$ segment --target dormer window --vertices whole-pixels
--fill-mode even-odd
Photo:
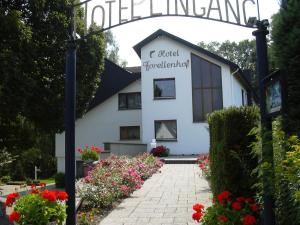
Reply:
[[[119,110],[124,110],[137,109],[141,109],[141,93],[139,92],[135,92],[131,93],[119,93]]]

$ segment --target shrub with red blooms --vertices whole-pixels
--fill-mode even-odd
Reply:
[[[227,191],[224,191],[217,196],[214,200],[212,205],[205,210],[201,204],[195,204],[192,209],[196,211],[192,216],[193,219],[199,223],[206,225],[256,225],[260,224],[259,221],[260,214],[259,205],[254,202],[252,198],[244,197],[232,198],[231,193]]]
[[[26,225],[24,224],[37,225],[45,225],[51,222],[55,221],[57,225],[62,225],[66,218],[66,206],[65,201],[67,200],[68,196],[66,192],[56,191],[42,190],[44,189],[38,190],[35,186],[31,186],[33,187],[27,195],[21,196],[17,193],[13,193],[8,195],[5,203],[8,207],[12,207],[13,210],[9,217],[10,222],[15,222],[15,224]],[[44,185],[41,186],[44,187]]]
[[[157,146],[157,147],[152,149],[150,153],[154,156],[159,157],[167,157],[169,154],[169,150],[166,146],[160,145],[161,146]]]
[[[19,213],[15,211],[13,211],[9,216],[9,221],[12,222],[16,221],[17,223],[20,219],[20,213]]]
[[[133,158],[129,158],[124,156],[119,157],[114,155],[104,160],[101,160],[96,164],[94,169],[90,171],[86,177],[82,179],[83,185],[78,185],[77,192],[78,190],[79,195],[84,201],[86,206],[92,208],[98,208],[109,207],[117,200],[129,196],[134,190],[138,189],[142,186],[143,182],[159,170],[159,168],[164,164],[152,155],[147,153]]]
[[[11,193],[10,195],[9,193],[6,199],[5,205],[9,207],[12,206],[12,205],[19,196],[19,194],[17,193]]]

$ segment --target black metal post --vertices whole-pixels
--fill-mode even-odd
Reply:
[[[66,67],[65,90],[65,153],[65,179],[66,191],[69,196],[67,203],[67,216],[66,225],[75,225],[76,223],[75,195],[75,113],[76,101],[75,97],[76,95],[76,53],[75,32],[74,9],[72,6],[70,15],[71,17],[69,29],[69,37],[66,56]]]
[[[266,109],[266,98],[264,84],[264,79],[268,74],[267,44],[266,35],[269,33],[267,29],[268,23],[265,19],[265,21],[257,21],[258,29],[252,33],[256,38],[257,67],[257,71],[259,79],[259,91],[260,103],[261,125],[262,149],[262,157],[263,163],[267,163],[268,167],[264,172],[263,177],[263,205],[264,209],[263,214],[263,225],[275,225],[274,200],[274,178],[273,157],[272,134],[272,125],[270,117],[268,117]]]

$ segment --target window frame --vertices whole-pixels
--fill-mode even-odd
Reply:
[[[139,94],[140,96],[140,101],[141,99],[141,92],[128,92],[124,93],[119,93],[118,96],[118,110],[122,111],[123,110],[134,110],[141,109],[142,107],[142,102],[140,102],[140,107],[137,107],[129,108],[128,99],[129,96],[132,95]],[[126,97],[126,108],[120,108],[120,96],[122,96],[122,95]]]
[[[135,125],[131,126],[120,126],[119,129],[119,135],[120,141],[136,141],[141,140],[141,135],[140,131],[141,133],[140,126],[138,125]],[[126,138],[122,138],[121,131],[122,128],[128,128],[126,129],[131,128],[138,128],[139,132],[139,137],[136,139]]]
[[[176,99],[176,86],[175,77],[170,77],[172,78],[154,78],[153,81],[153,99],[156,100],[161,100]],[[166,80],[173,80],[174,82],[174,96],[156,97],[155,94],[155,82],[158,81],[164,81]]]
[[[178,134],[177,124],[177,120],[175,119],[170,119],[168,120],[154,120],[154,136],[157,142],[177,142],[178,135],[177,132]],[[158,122],[168,122],[170,121],[174,121],[175,123],[176,133],[176,137],[174,138],[169,139],[171,138],[164,139],[158,138],[157,139],[156,124]]]

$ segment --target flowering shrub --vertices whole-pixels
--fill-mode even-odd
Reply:
[[[154,155],[154,156],[161,157],[167,157],[169,154],[169,150],[166,146],[160,145],[162,146],[157,146],[157,147],[152,149],[150,153]]]
[[[38,189],[33,185],[30,192],[27,195],[21,196],[17,193],[12,193],[7,196],[5,204],[8,207],[13,207],[13,212],[9,216],[10,221],[20,225],[46,225],[47,223],[55,221],[58,225],[62,225],[66,218],[66,206],[65,201],[69,198],[66,192],[55,191],[43,190]]]
[[[200,204],[195,204],[192,209],[196,212],[191,216],[194,220],[204,225],[255,225],[259,224],[259,212],[260,212],[258,204],[255,203],[252,198],[240,197],[233,199],[231,197],[231,192],[225,191],[218,195],[216,199],[213,201],[213,205],[204,210],[204,206]]]
[[[92,146],[93,147],[86,146],[82,149],[78,149],[78,151],[81,155],[82,160],[92,160],[96,161],[99,160],[100,156],[100,153],[104,151],[101,148]]]
[[[211,172],[209,164],[210,163],[209,158],[209,156],[207,155],[202,155],[197,158],[198,165],[199,163],[199,168],[200,168],[205,179],[209,181],[211,176]]]
[[[129,196],[134,190],[139,189],[145,180],[158,171],[158,170],[163,164],[152,155],[146,153],[144,154],[133,158],[112,156],[107,159],[99,161],[95,168],[89,172],[88,176],[82,179],[83,184],[80,189],[78,187],[79,196],[84,200],[87,207],[94,208],[110,207],[113,202],[121,198]]]

